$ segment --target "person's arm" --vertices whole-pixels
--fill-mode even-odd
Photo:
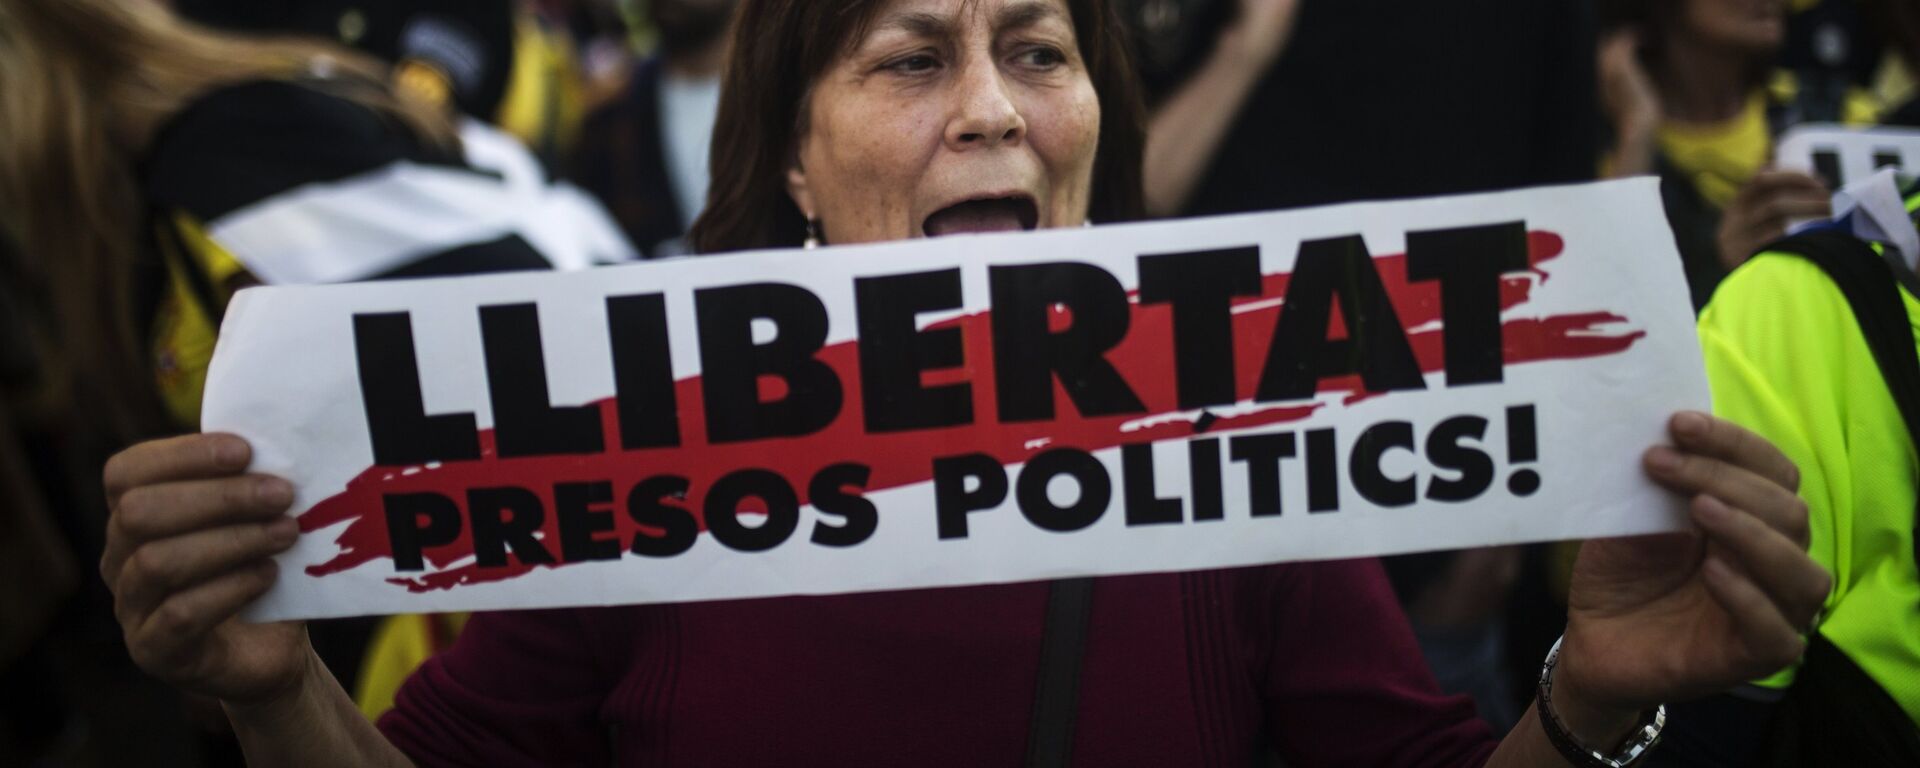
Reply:
[[[1599,46],[1597,67],[1603,106],[1613,134],[1614,144],[1606,158],[1605,176],[1620,178],[1654,173],[1658,130],[1662,114],[1658,93],[1639,59],[1640,36],[1632,30],[1620,30],[1610,34]]]
[[[1255,86],[1285,48],[1300,4],[1299,0],[1242,0],[1236,20],[1223,30],[1205,63],[1163,102],[1150,117],[1144,157],[1145,198],[1149,214],[1156,216],[1177,215],[1185,206]]]
[[[316,655],[309,649],[300,683],[286,695],[258,703],[222,702],[249,765],[294,768],[320,768],[324,766],[364,766],[368,768],[413,768],[414,764],[387,740],[362,713]]]

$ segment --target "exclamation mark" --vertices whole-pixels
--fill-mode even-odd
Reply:
[[[1509,449],[1509,465],[1515,465],[1534,462],[1537,458],[1535,411],[1532,405],[1508,407],[1506,417],[1507,438]],[[1510,492],[1518,496],[1529,496],[1538,490],[1541,484],[1540,474],[1533,469],[1523,468],[1509,476],[1508,485]]]

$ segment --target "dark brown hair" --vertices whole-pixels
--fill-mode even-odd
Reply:
[[[1670,86],[1662,70],[1666,65],[1672,37],[1678,33],[1684,21],[1684,0],[1603,0],[1598,6],[1598,28],[1603,35],[1625,29],[1636,31],[1639,35],[1639,59],[1657,86]],[[1774,65],[1767,57],[1755,57],[1745,72],[1746,87],[1757,88],[1765,85]],[[1783,8],[1781,12],[1783,19],[1788,12]]]
[[[815,79],[864,34],[865,27],[885,4],[885,0],[744,0],[738,11],[712,143],[710,192],[705,209],[688,235],[695,252],[706,253],[798,245],[805,236],[805,221],[787,192],[786,179],[793,158],[806,97]],[[1145,126],[1139,88],[1127,54],[1125,31],[1109,0],[1067,0],[1080,50],[1099,100],[1101,115],[1088,218],[1102,222],[1130,221],[1144,216],[1141,168]]]

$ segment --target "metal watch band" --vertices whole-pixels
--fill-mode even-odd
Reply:
[[[1637,764],[1659,742],[1666,720],[1665,705],[1659,706],[1645,716],[1641,724],[1609,753],[1580,744],[1551,708],[1552,673],[1556,665],[1563,637],[1555,642],[1544,661],[1536,697],[1536,706],[1540,722],[1550,742],[1563,757],[1573,764],[1585,768],[1624,768]]]

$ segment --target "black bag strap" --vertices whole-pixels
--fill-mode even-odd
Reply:
[[[1920,451],[1920,356],[1900,288],[1901,283],[1913,280],[1913,274],[1891,254],[1876,253],[1867,243],[1842,231],[1822,230],[1786,238],[1764,249],[1797,254],[1817,264],[1831,277],[1847,299],[1883,377],[1900,412],[1913,445]],[[1920,518],[1916,518],[1915,559],[1920,563]]]
[[[1041,644],[1041,653],[1029,737],[1026,765],[1030,768],[1063,768],[1070,763],[1078,704],[1079,680],[1091,608],[1093,584],[1091,577],[1055,580],[1050,584]]]

